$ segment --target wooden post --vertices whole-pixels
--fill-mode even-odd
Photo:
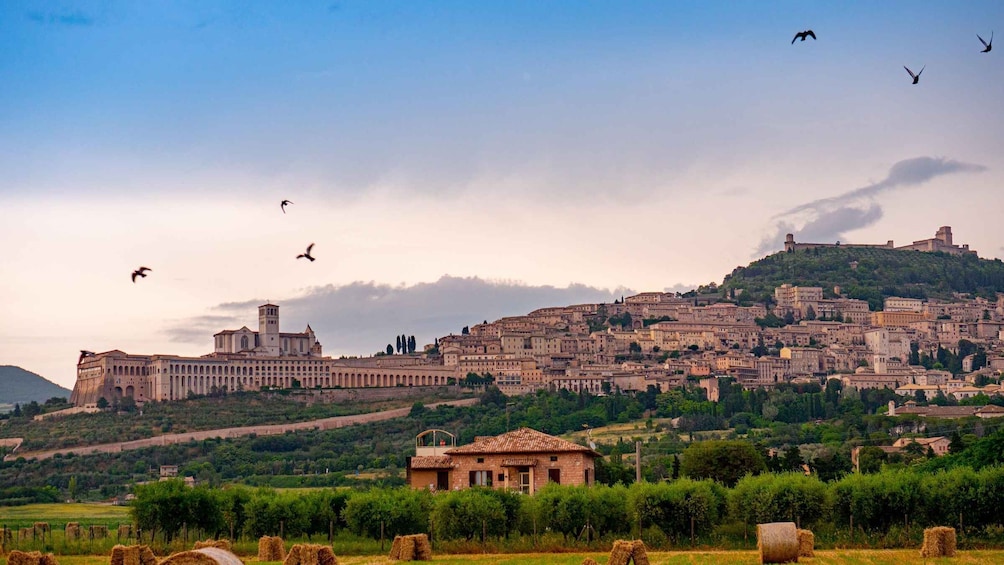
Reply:
[[[854,536],[854,530],[853,515],[850,515],[850,531],[851,541],[853,544]]]
[[[333,539],[333,520],[329,520],[329,527],[328,538],[329,544]]]
[[[642,481],[641,462],[641,442],[636,440],[636,448],[635,452],[636,460],[636,483],[640,483]]]
[[[280,523],[280,533],[279,537],[282,538],[284,538],[284,520],[281,520]]]
[[[691,544],[693,548],[693,546],[695,542],[695,520],[693,516],[690,517],[691,537]]]
[[[380,537],[380,544],[381,552],[385,551],[384,550],[384,534],[385,522],[381,520]]]

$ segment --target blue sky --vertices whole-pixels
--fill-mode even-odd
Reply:
[[[541,286],[567,290],[571,302],[593,291],[648,290],[718,281],[732,268],[779,247],[784,231],[828,240],[905,242],[929,237],[945,223],[984,257],[1001,256],[1003,228],[999,227],[1004,81],[999,53],[981,54],[977,36],[1004,30],[1001,2],[201,2],[5,2],[0,6],[0,244],[9,323],[0,328],[0,363],[20,364],[68,385],[72,382],[77,348],[197,354],[211,345],[177,329],[218,315],[218,305],[264,299],[295,302],[332,353],[360,354],[381,349],[373,334],[409,331],[384,314],[371,316],[366,337],[336,320],[312,320],[308,314],[355,295],[324,290],[362,283],[400,289],[479,277],[478,293],[522,287],[528,296],[561,300]],[[449,331],[456,321],[519,313],[493,301],[492,312],[453,311],[449,323],[414,312],[420,342]],[[148,262],[154,271],[142,287],[128,282],[129,271]],[[313,241],[319,260],[308,267],[292,257]],[[790,45],[793,34],[809,27],[820,39]],[[902,65],[925,72],[914,86]],[[283,217],[277,202],[284,197],[296,202]]]

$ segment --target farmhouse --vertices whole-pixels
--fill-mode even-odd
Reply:
[[[407,459],[407,482],[413,489],[454,490],[476,486],[517,490],[531,495],[549,482],[573,485],[593,485],[595,478],[594,461],[600,454],[586,447],[528,428],[522,428],[497,436],[477,437],[473,443],[459,447],[454,447],[455,436],[440,430],[430,430],[416,437],[416,455]]]

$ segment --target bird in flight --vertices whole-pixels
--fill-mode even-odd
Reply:
[[[918,84],[920,76],[923,71],[926,67],[926,64],[921,70],[921,71],[915,74],[908,68],[905,65],[904,68],[909,74],[912,78],[913,80],[912,84]]]
[[[152,271],[152,269],[145,267],[140,267],[140,268],[132,272],[131,278],[133,283],[135,283],[137,276],[144,278],[147,276],[145,272],[148,271]]]
[[[306,258],[312,262],[316,259],[310,255],[312,248],[314,245],[314,243],[312,243],[306,248],[306,252],[297,256],[297,259],[302,258]]]
[[[986,54],[992,50],[993,30],[991,34],[990,42],[984,41],[982,37],[977,34],[978,38],[985,47],[981,52]]]
[[[280,205],[283,212],[285,215],[285,209],[286,205],[294,203],[286,199],[285,199],[281,201],[281,205]]]
[[[84,359],[84,358],[95,355],[95,353],[91,351],[84,350],[80,350],[80,356],[78,360],[78,366]]]
[[[795,34],[795,37],[793,38],[791,43],[794,44],[795,41],[799,39],[804,42],[806,40],[807,36],[811,36],[813,40],[817,40],[816,36],[812,30],[806,30]]]

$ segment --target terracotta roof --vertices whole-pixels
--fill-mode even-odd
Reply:
[[[454,468],[455,465],[449,456],[413,456],[410,461],[410,469],[447,469]]]
[[[979,413],[1004,413],[1004,408],[996,405],[991,404],[987,404],[976,411]]]
[[[498,436],[486,437],[480,437],[470,444],[448,450],[446,454],[491,454],[510,453],[514,454],[533,453],[578,452],[586,452],[598,456],[599,454],[589,448],[525,427]]]

